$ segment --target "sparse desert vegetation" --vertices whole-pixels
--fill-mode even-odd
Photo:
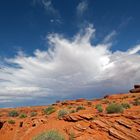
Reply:
[[[31,117],[37,116],[37,112],[33,112],[33,110],[30,114]]]
[[[4,109],[0,110],[1,117],[0,124],[0,135],[2,138],[2,140],[12,140],[14,135],[17,140],[21,135],[23,140],[56,140],[77,140],[79,139],[84,140],[89,138],[96,139],[96,138],[101,139],[107,139],[119,137],[121,139],[127,140],[127,138],[132,139],[139,140],[140,130],[139,132],[140,127],[139,123],[140,119],[140,93],[134,94],[121,94],[109,95],[103,99],[96,99],[92,100],[80,99],[68,101],[60,102],[58,104],[54,104],[46,106],[26,107],[17,108],[13,109]],[[121,127],[125,127],[126,128],[120,131]],[[104,133],[100,134],[101,130]],[[122,134],[125,133],[125,135]]]
[[[123,108],[122,105],[116,103],[112,103],[108,105],[106,109],[107,113],[122,113],[123,112]]]
[[[76,111],[82,110],[85,110],[85,107],[80,105],[80,107],[79,105],[76,109]]]
[[[99,105],[95,108],[99,111],[97,112],[103,112],[103,110],[102,105]]]
[[[131,107],[129,103],[123,103],[121,104],[124,109],[127,109]]]
[[[19,113],[15,110],[13,110],[9,112],[9,116],[11,117],[15,117],[19,116]]]
[[[43,109],[44,114],[49,115],[55,112],[56,111],[55,107],[51,106],[50,106],[47,108]]]
[[[66,115],[68,114],[68,111],[63,109],[64,110],[59,110],[58,114],[58,118],[61,119]]]
[[[70,113],[75,113],[77,111],[73,109],[68,112]]]
[[[8,123],[11,124],[15,124],[15,120],[8,120]]]
[[[65,140],[64,136],[57,131],[55,130],[51,130],[47,132],[44,132],[33,138],[33,140]]]
[[[19,117],[22,118],[26,118],[28,116],[24,113],[22,113],[22,115],[21,113]]]
[[[140,105],[140,99],[139,98],[135,98],[133,102],[133,105],[137,106]]]

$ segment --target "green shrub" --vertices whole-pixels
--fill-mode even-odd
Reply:
[[[98,106],[96,109],[99,111],[97,112],[103,112],[103,110],[102,106]]]
[[[66,115],[68,114],[68,111],[66,110],[59,110],[58,114],[58,118],[61,119]]]
[[[76,111],[83,110],[85,110],[85,107],[82,106],[78,106],[76,109]]]
[[[140,105],[140,103],[139,98],[135,98],[137,99],[134,99],[133,105],[137,106]]]
[[[17,111],[13,110],[9,112],[9,116],[12,117],[17,117],[19,114]]]
[[[110,104],[106,107],[107,114],[108,113],[122,113],[123,111],[123,109],[122,105],[116,103],[112,103]]]
[[[15,121],[13,120],[8,120],[8,123],[11,124],[15,124]]]
[[[74,132],[70,132],[69,136],[69,140],[75,140],[75,136]]]
[[[70,113],[75,113],[77,111],[75,110],[70,110]]]
[[[19,116],[21,118],[26,118],[28,116],[24,113]]]
[[[73,107],[71,106],[69,106],[66,108],[70,109]]]
[[[36,116],[37,114],[37,112],[31,112],[30,115],[32,117]]]
[[[33,138],[33,140],[65,140],[64,136],[59,133],[59,132],[55,130],[51,130],[47,132],[44,132]]]
[[[126,108],[130,108],[130,104],[128,103],[123,103],[121,104],[123,108],[128,109]]]
[[[102,102],[106,104],[107,104],[111,102],[107,99],[102,99]]]
[[[43,110],[46,115],[52,114],[52,113],[56,111],[55,108],[56,107],[50,106],[49,107]]]
[[[98,104],[94,107],[97,109],[99,107],[101,107],[101,104]]]

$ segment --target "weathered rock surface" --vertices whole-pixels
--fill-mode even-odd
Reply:
[[[12,109],[0,109],[0,114],[3,114],[0,117],[0,140],[31,140],[35,136],[40,133],[47,130],[56,129],[62,133],[63,133],[67,140],[69,140],[69,137],[72,133],[75,139],[76,140],[140,140],[140,105],[135,106],[131,103],[136,99],[140,99],[140,93],[130,93],[126,94],[120,94],[110,95],[105,98],[109,101],[104,103],[104,99],[90,100],[91,104],[88,104],[89,101],[82,99],[75,101],[74,100],[70,101],[59,102],[59,103],[52,105],[56,108],[56,112],[49,115],[44,115],[41,110],[47,106],[37,107],[30,107],[18,108],[14,109],[20,113],[26,112],[27,116],[26,118],[10,117],[7,115],[9,111],[14,110]],[[122,113],[112,114],[107,114],[105,109],[108,104],[114,101],[117,103],[129,103],[132,107],[127,109]],[[70,111],[75,110],[79,105],[83,105],[85,108],[85,110],[80,110],[77,112],[68,114],[63,117],[63,119],[59,120],[57,115],[59,110],[66,109]],[[95,107],[97,104],[101,104],[103,108],[103,112],[99,113]],[[30,118],[30,114],[33,110],[37,112],[37,116],[31,117]],[[8,120],[14,120],[15,122],[14,124],[10,124]],[[140,87],[136,84],[135,87],[137,89]]]
[[[134,85],[134,89],[131,89],[130,92],[133,93],[140,93],[140,85]]]
[[[80,114],[76,113],[78,114],[69,114],[63,117],[65,118],[62,118],[66,121],[75,122],[83,120],[91,120],[94,116],[94,114],[89,114],[91,113],[87,114]]]

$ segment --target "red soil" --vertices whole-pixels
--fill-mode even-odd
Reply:
[[[69,133],[74,132],[75,140],[140,140],[140,105],[137,106],[133,104],[135,98],[140,99],[140,93],[129,93],[125,94],[118,94],[110,95],[103,99],[85,100],[87,99],[74,100],[56,103],[57,104],[53,104],[56,110],[55,112],[49,115],[45,115],[41,110],[48,107],[46,106],[28,107],[0,109],[0,140],[32,140],[33,137],[45,131],[54,129],[57,130],[65,136],[66,140],[69,140]],[[131,106],[131,108],[125,109],[123,113],[113,114],[107,114],[105,109],[108,104],[114,101],[117,103],[129,103]],[[80,110],[77,112],[66,115],[63,119],[59,120],[57,116],[59,110],[64,109],[71,110],[75,110],[78,105],[83,105],[85,108],[85,110]],[[15,110],[20,113],[26,113],[28,117],[24,118],[14,117],[9,117],[8,114],[11,110]],[[101,104],[103,108],[103,112],[99,113],[95,107],[97,104]],[[37,112],[37,116],[31,117],[30,113],[34,111]],[[16,124],[9,124],[7,120],[14,120]],[[19,126],[23,123],[21,127]]]

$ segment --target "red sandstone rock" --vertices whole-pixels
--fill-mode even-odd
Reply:
[[[139,135],[140,137],[140,106],[134,106],[132,103],[135,98],[140,98],[140,93],[130,93],[128,94],[121,94],[109,95],[108,99],[111,102],[115,101],[117,103],[127,102],[131,104],[131,108],[125,110],[123,114],[119,113],[120,114],[107,114],[105,110],[108,103],[102,104],[103,101],[99,99],[91,101],[93,106],[88,106],[87,100],[83,99],[77,102],[73,100],[64,102],[63,101],[64,105],[61,105],[61,103],[55,104],[56,112],[47,116],[42,113],[42,109],[46,108],[46,106],[32,107],[28,107],[16,108],[15,110],[22,114],[26,111],[27,117],[22,119],[18,117],[11,118],[6,114],[10,111],[14,109],[0,109],[0,126],[1,126],[0,133],[0,140],[22,140],[31,140],[35,136],[44,131],[49,131],[47,130],[55,129],[59,131],[65,136],[66,140],[69,140],[69,134],[74,133],[75,140],[140,140]],[[67,115],[60,121],[57,116],[59,110],[63,109],[72,110],[67,107],[72,104],[72,109],[76,110],[76,106],[83,105],[86,109],[75,113],[71,113]],[[95,108],[96,104],[101,104],[104,110],[100,115]],[[37,112],[37,116],[33,117],[30,117],[30,113],[33,111]],[[15,120],[15,124],[9,124],[7,120]],[[1,122],[5,122],[4,125]]]
[[[140,93],[140,88],[134,88],[136,89],[131,89],[130,92],[133,93]]]
[[[140,88],[140,85],[134,85],[134,88]]]

